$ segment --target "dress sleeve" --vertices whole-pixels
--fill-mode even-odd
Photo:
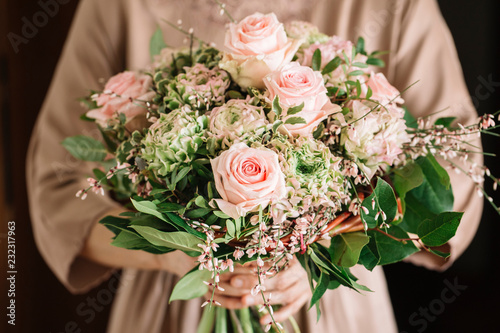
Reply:
[[[111,0],[104,1],[94,0],[81,1],[47,96],[33,132],[27,158],[27,178],[29,199],[34,235],[38,248],[48,265],[63,284],[73,293],[83,292],[98,284],[108,276],[111,269],[92,262],[78,256],[93,225],[104,213],[118,205],[109,198],[91,193],[84,202],[74,196],[77,191],[86,187],[86,176],[90,176],[93,165],[75,159],[62,147],[61,142],[65,137],[83,134],[99,139],[99,133],[91,123],[85,123],[79,119],[84,110],[79,104],[78,99],[89,94],[90,89],[103,89],[98,78],[107,78],[123,69],[123,22],[125,1]]]
[[[389,78],[400,91],[415,83],[403,96],[412,114],[418,117],[432,114],[443,109],[444,111],[430,118],[451,116],[456,117],[459,124],[470,125],[477,121],[477,115],[464,81],[461,67],[451,34],[442,16],[435,0],[409,0],[402,10],[399,36],[395,42],[389,70]],[[446,269],[466,249],[476,232],[481,216],[483,201],[476,193],[475,184],[465,175],[449,171],[455,199],[454,211],[465,212],[456,235],[449,243],[451,257],[446,261],[423,251],[411,256],[408,261],[433,269]],[[483,163],[482,154],[470,154],[469,158],[479,165]],[[481,147],[480,139],[476,138],[469,143]],[[452,161],[469,170],[465,164],[457,160]]]

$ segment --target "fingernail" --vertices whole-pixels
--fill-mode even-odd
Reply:
[[[248,306],[256,304],[255,303],[255,301],[253,297],[251,296],[249,296],[244,298],[244,304]]]
[[[243,281],[241,279],[237,278],[233,279],[231,281],[232,286],[237,287],[242,287],[243,285]]]

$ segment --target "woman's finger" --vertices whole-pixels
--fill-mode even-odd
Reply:
[[[299,311],[304,304],[308,301],[309,297],[309,293],[302,293],[292,302],[283,306],[279,310],[274,311],[273,315],[275,322],[282,322],[286,320],[293,315]],[[271,316],[269,314],[265,314],[260,320],[261,325],[266,325],[272,322]]]

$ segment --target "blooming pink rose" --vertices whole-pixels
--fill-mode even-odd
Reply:
[[[301,135],[306,136],[311,135],[315,127],[329,115],[336,112],[340,111],[340,107],[331,103],[328,96],[321,73],[317,71],[313,71],[310,67],[302,66],[298,62],[294,62],[284,66],[280,71],[276,71],[266,76],[264,82],[269,92],[269,97],[272,101],[278,95],[280,103],[286,110],[291,107],[300,105],[304,102],[304,107],[299,113],[285,116],[285,121],[291,117],[302,117],[306,122],[305,124],[286,124],[284,125],[292,135]]]
[[[277,154],[271,150],[250,148],[243,143],[236,143],[229,150],[225,151],[219,156],[211,161],[215,182],[216,188],[222,199],[215,199],[219,208],[226,214],[235,219],[244,216],[249,212],[258,210],[259,207],[266,208],[270,203],[284,198],[286,194],[285,183],[285,177],[280,168]]]
[[[372,71],[370,78],[366,83],[368,87],[370,87],[373,93],[371,99],[375,100],[379,102],[384,105],[391,103],[391,101],[394,103],[403,104],[404,100],[400,97],[400,93],[395,87],[390,84],[383,73],[379,73],[375,74]]]
[[[97,104],[100,108],[91,110],[86,113],[87,117],[96,119],[97,123],[104,127],[107,126],[108,120],[115,118],[121,113],[125,114],[127,121],[138,115],[147,113],[147,110],[141,102],[134,100],[147,101],[152,99],[155,93],[151,90],[152,84],[152,79],[150,76],[137,74],[129,71],[125,71],[110,78],[106,84],[103,93],[99,94],[96,99]]]
[[[260,13],[257,13],[245,18],[237,24],[230,24],[229,28],[226,32],[225,45],[229,52],[225,52],[222,60],[219,65],[223,69],[230,73],[234,81],[244,88],[251,86],[262,88],[264,87],[262,80],[267,74],[278,69],[285,64],[289,63],[300,46],[302,41],[288,38],[286,34],[283,26],[277,19],[274,13],[265,15]]]

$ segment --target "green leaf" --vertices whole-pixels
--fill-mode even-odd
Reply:
[[[192,210],[186,212],[185,215],[187,217],[191,219],[197,219],[202,217],[206,215],[211,212],[211,209],[205,208],[200,208]]]
[[[191,167],[184,167],[178,172],[175,178],[173,183],[176,184],[182,180],[191,170]]]
[[[366,92],[366,97],[364,98],[369,99],[372,97],[373,93],[372,89],[370,89],[372,88],[368,86],[367,93]]]
[[[127,230],[128,225],[130,224],[130,220],[127,218],[121,218],[113,216],[106,216],[99,221],[99,223],[104,225],[105,226],[116,235],[117,235],[123,230]]]
[[[205,241],[193,235],[183,231],[179,232],[163,232],[153,228],[145,226],[130,226],[152,244],[158,246],[162,246],[187,252],[202,252],[200,247],[197,246]]]
[[[329,284],[330,280],[330,276],[322,271],[321,271],[319,280],[316,286],[313,291],[309,307],[309,309],[313,307],[315,305],[317,305],[317,320],[319,320],[321,313],[320,308],[318,303],[321,298],[328,289]]]
[[[323,69],[322,71],[322,75],[325,75],[330,73],[334,71],[340,66],[341,62],[342,61],[340,57],[337,56],[329,62],[328,63]]]
[[[209,208],[209,207],[206,200],[203,196],[199,195],[200,196],[196,197],[195,202],[196,205],[201,208]]]
[[[212,212],[218,217],[224,219],[229,219],[230,217],[230,216],[226,214],[221,211],[216,211]]]
[[[106,172],[105,174],[102,170],[95,168],[97,169],[93,169],[93,172],[96,178],[94,179],[98,180],[102,180],[101,179],[105,180],[106,178]]]
[[[167,212],[166,215],[169,221],[167,222],[173,223],[173,224],[182,228],[189,233],[195,236],[204,240],[206,239],[206,235],[205,234],[194,229],[187,224],[186,221],[177,215],[173,213]]]
[[[322,59],[321,55],[321,51],[319,48],[314,51],[312,59],[312,64],[311,66],[314,71],[319,71],[321,68],[321,63]]]
[[[150,40],[150,43],[149,48],[151,60],[153,61],[155,56],[160,54],[162,49],[166,48],[167,46],[164,40],[163,34],[161,28],[158,28],[153,35]]]
[[[361,85],[360,81],[358,79],[355,84],[356,88],[357,95],[356,98],[359,98],[360,97],[362,92]]]
[[[439,164],[433,155],[429,154],[424,158],[419,158],[417,161],[420,165],[423,171],[426,175],[428,179],[431,179],[431,175],[433,180],[437,178],[439,181],[446,189],[450,189],[451,184],[449,175],[447,171]],[[453,207],[453,202],[451,202],[451,207]]]
[[[396,215],[397,211],[397,203],[395,195],[391,186],[385,181],[378,176],[376,186],[373,193],[363,201],[362,206],[368,210],[368,214],[363,210],[361,210],[361,216],[363,220],[368,226],[369,228],[373,228],[383,223],[384,222],[391,223]],[[381,213],[376,220],[375,218],[381,209],[386,214],[386,220],[384,221]],[[375,205],[373,209],[372,202],[375,199]]]
[[[67,151],[76,158],[81,160],[88,161],[103,161],[107,154],[107,150],[101,142],[90,137],[79,135],[77,136],[69,137],[63,140],[62,144]]]
[[[273,113],[274,111],[278,117],[280,117],[283,111],[283,110],[280,104],[279,97],[277,94],[273,101],[272,106]]]
[[[352,63],[353,68],[354,67],[363,68],[368,68],[368,65],[365,63],[357,62],[356,62]]]
[[[438,215],[435,219],[431,220],[426,220],[422,222],[418,228],[418,232],[417,233],[423,243],[428,246],[440,246],[444,244],[450,240],[455,234],[458,227],[460,223],[463,213],[457,212],[446,212]]]
[[[411,162],[401,168],[395,169],[393,175],[393,181],[394,187],[400,198],[404,200],[406,193],[422,184],[424,180],[423,172],[419,165],[413,162]]]
[[[399,241],[394,239],[374,230],[369,230],[368,235],[375,238],[375,239],[380,257],[379,265],[385,265],[401,261],[412,254],[418,252],[418,248],[414,245],[412,241]],[[384,231],[396,238],[401,239],[405,239],[409,238],[408,234],[398,226],[392,226]]]
[[[280,120],[278,120],[274,122],[273,127],[273,129],[272,127],[274,133],[277,133],[278,128],[282,125],[283,125],[283,122]]]
[[[325,126],[322,121],[316,128],[313,133],[313,138],[317,140],[318,139],[321,137],[325,128]]]
[[[367,59],[366,64],[371,65],[378,67],[382,67],[381,68],[385,67],[385,62],[381,59],[377,58],[373,58],[371,57]]]
[[[306,124],[306,122],[304,118],[300,117],[289,117],[285,122],[285,124],[289,124],[293,125],[296,124]]]
[[[374,237],[369,237],[370,241],[369,242],[362,250],[360,254],[359,263],[363,265],[367,269],[371,271],[372,270],[378,265],[380,261],[380,257],[375,239]]]
[[[452,190],[450,184],[449,174],[440,165],[432,155],[427,156],[419,158],[416,162],[421,168],[423,175],[423,183],[419,186],[408,192],[405,197],[405,201],[406,211],[402,223],[399,225],[409,232],[413,233],[417,233],[419,224],[426,219],[432,219],[438,214],[448,211],[452,211],[454,199]]]
[[[329,249],[333,262],[337,265],[345,267],[351,267],[357,264],[361,251],[365,245],[369,243],[369,237],[362,232],[353,233],[341,234],[335,237],[331,240],[331,244]]]
[[[208,286],[202,281],[208,281],[211,277],[211,272],[205,269],[201,270],[197,267],[182,277],[177,283],[174,287],[171,294],[169,299],[169,303],[176,300],[187,300],[196,298],[205,295],[208,291]]]
[[[136,233],[126,230],[128,231],[123,231],[118,234],[111,243],[114,246],[127,249],[136,250],[141,250],[157,254],[163,254],[171,251],[171,249],[165,247],[155,246],[150,243],[142,237]]]
[[[429,248],[429,251],[434,254],[445,259],[449,258],[451,254],[446,252],[443,252]]]
[[[226,223],[227,233],[230,237],[234,237],[236,233],[236,229],[235,222],[233,220],[229,219],[225,221],[227,222]]]
[[[162,213],[158,211],[158,209],[157,205],[150,201],[137,201],[133,199],[131,199],[131,201],[135,209],[143,213],[155,216],[160,219],[166,222],[168,222],[167,220]]]
[[[407,108],[403,106],[403,108],[405,111],[403,119],[404,119],[407,127],[416,129],[418,126],[417,120],[413,116],[408,110]]]
[[[231,90],[227,92],[228,97],[231,99],[244,99],[244,97],[240,92],[233,90]]]
[[[365,54],[365,41],[363,37],[359,37],[356,44],[356,52],[358,53]]]
[[[304,102],[300,103],[302,104],[289,108],[287,111],[287,115],[293,115],[298,113],[302,111],[304,107]]]
[[[357,70],[353,71],[349,73],[348,72],[348,76],[357,76],[364,75],[365,73],[364,71],[360,70]]]
[[[186,208],[182,205],[177,203],[167,202],[166,202],[158,205],[158,211],[161,212],[178,212],[185,209]]]
[[[445,127],[446,128],[451,130],[452,128],[452,123],[458,118],[454,117],[442,117],[444,118],[440,118],[435,121],[434,125],[438,126],[440,125]]]

